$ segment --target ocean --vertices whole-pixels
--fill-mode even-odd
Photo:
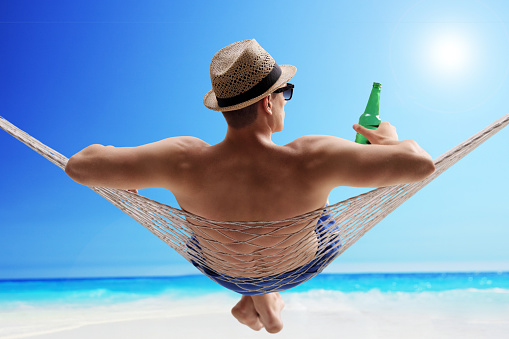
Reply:
[[[23,338],[67,330],[87,325],[146,319],[156,319],[214,314],[224,314],[229,317],[229,310],[239,300],[239,295],[228,291],[200,274],[189,276],[124,278],[18,280],[0,280],[0,338]],[[440,319],[445,322],[456,322],[460,326],[465,323],[486,324],[499,329],[498,333],[506,332],[509,339],[509,272],[476,272],[472,273],[452,273],[322,274],[291,290],[281,293],[286,304],[285,310],[297,314],[326,314],[357,321],[392,316],[396,319]]]

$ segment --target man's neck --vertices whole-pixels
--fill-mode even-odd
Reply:
[[[268,126],[265,128],[260,128],[256,126],[248,126],[243,128],[237,129],[230,127],[228,127],[226,135],[223,143],[230,145],[245,147],[266,147],[273,146],[274,144],[271,139],[272,132]]]

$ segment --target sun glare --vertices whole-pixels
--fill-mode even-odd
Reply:
[[[404,98],[408,98],[422,106],[438,112],[456,113],[472,110],[484,104],[503,88],[509,73],[508,35],[506,22],[480,0],[428,0],[419,1],[402,16],[394,30],[391,40],[390,59],[392,72]]]
[[[465,71],[469,63],[469,55],[470,53],[468,44],[463,37],[455,35],[449,35],[441,34],[441,35],[433,38],[431,42],[430,50],[430,60],[434,68],[441,73],[451,74],[457,74],[463,71]]]

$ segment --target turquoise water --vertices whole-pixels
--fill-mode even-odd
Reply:
[[[31,303],[40,304],[53,303],[107,304],[133,301],[150,297],[165,296],[170,296],[174,298],[183,298],[196,297],[217,293],[223,293],[227,291],[204,276],[198,275],[187,276],[142,278],[108,278],[86,279],[10,280],[0,281],[0,308],[14,307],[20,303]],[[496,291],[500,293],[509,293],[509,272],[478,272],[476,273],[417,273],[395,274],[321,274],[307,282],[291,290],[292,293],[301,293],[316,290],[338,291],[344,293],[378,291],[382,293],[391,293],[402,292],[409,293],[455,291]]]

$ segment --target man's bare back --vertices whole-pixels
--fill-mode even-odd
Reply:
[[[307,158],[302,147],[296,142],[283,146],[267,143],[252,143],[241,148],[238,143],[232,143],[227,140],[217,145],[209,146],[198,141],[196,146],[191,146],[186,163],[183,182],[188,183],[179,190],[172,190],[182,209],[212,220],[223,221],[243,221],[282,220],[326,206],[328,192],[313,181],[310,167],[302,161]],[[210,244],[206,241],[200,241],[200,245],[213,251],[214,255],[226,261],[234,263],[238,269],[217,267],[211,262],[211,268],[219,272],[235,276],[269,276],[279,274],[309,263],[314,257],[318,243],[316,237],[301,231],[307,224],[296,224],[271,233],[270,237],[256,237],[237,232],[224,233],[235,225],[225,225],[220,231],[206,230],[208,238],[228,244],[219,248],[217,243]],[[301,245],[308,253],[299,253],[298,258],[289,264],[277,259],[289,256],[293,250],[291,246],[304,238],[309,242]],[[255,264],[253,252],[260,258],[269,258],[265,263],[258,259]],[[245,243],[231,244],[232,238]],[[255,231],[268,233],[269,229],[256,229]],[[249,269],[256,265],[256,270]],[[267,248],[260,251],[260,247]]]

